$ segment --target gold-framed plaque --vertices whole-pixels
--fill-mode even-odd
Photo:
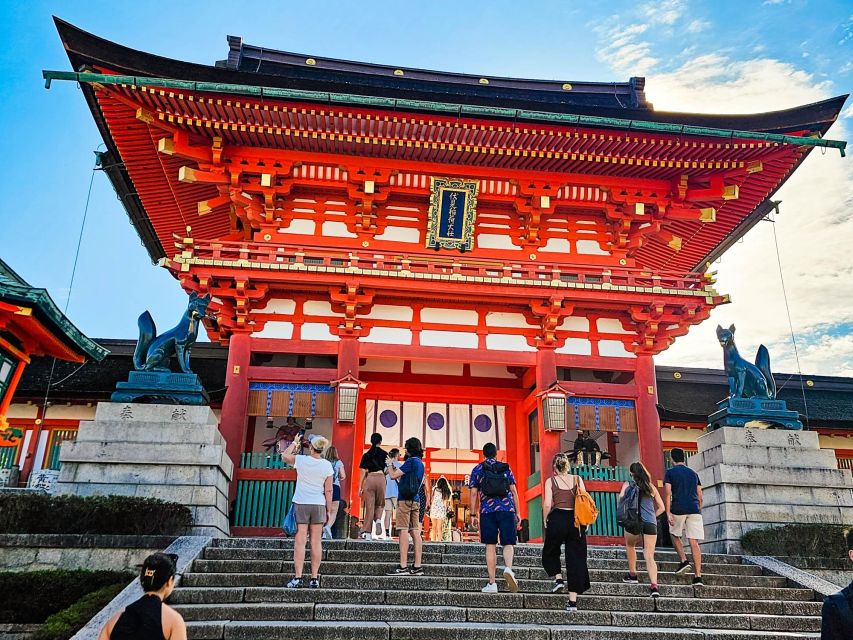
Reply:
[[[426,248],[466,251],[473,248],[476,213],[476,204],[479,188],[479,181],[452,178],[430,177],[431,194],[429,202]]]

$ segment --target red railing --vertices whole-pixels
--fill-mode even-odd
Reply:
[[[704,293],[711,280],[699,273],[664,272],[620,267],[580,265],[526,261],[501,261],[460,256],[444,257],[432,254],[378,252],[366,250],[341,250],[305,245],[285,245],[219,241],[210,243],[199,243],[186,247],[192,254],[191,263],[198,265],[208,261],[244,262],[241,266],[252,269],[254,265],[280,265],[289,269],[309,268],[319,271],[351,268],[419,274],[435,279],[451,280],[462,277],[501,279],[505,282],[528,280],[555,281],[573,284],[577,286],[592,285],[597,288],[634,287],[646,289],[656,288]],[[179,254],[175,259],[178,263],[188,261]],[[210,262],[210,266],[220,266]]]

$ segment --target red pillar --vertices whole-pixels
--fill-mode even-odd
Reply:
[[[335,420],[333,427],[332,441],[346,466],[348,478],[346,482],[348,486],[343,488],[344,496],[350,504],[350,513],[354,515],[360,513],[360,506],[355,504],[358,500],[357,488],[358,484],[358,466],[361,456],[361,449],[358,445],[361,441],[356,439],[357,426],[364,422],[364,401],[362,393],[359,398],[355,423],[342,423]],[[356,336],[342,336],[338,345],[338,379],[348,375],[358,378],[359,372],[359,353],[360,345]]]
[[[543,481],[551,475],[553,457],[561,450],[560,440],[563,432],[549,432],[544,430],[544,417],[540,406],[539,411],[540,458],[541,477]],[[553,348],[544,348],[540,347],[537,352],[536,367],[536,389],[537,393],[547,390],[558,381],[556,361],[556,355]]]
[[[639,449],[640,459],[649,471],[656,484],[662,482],[664,473],[663,451],[659,417],[657,410],[657,392],[654,361],[652,356],[647,354],[639,354],[637,358],[637,364],[635,378],[638,394],[636,409],[637,413]]]
[[[26,450],[22,450],[20,459],[22,463],[20,467],[19,484],[25,484],[28,480],[34,466],[36,451],[37,453],[38,442],[43,427],[43,423],[45,416],[44,405],[38,405],[34,425],[28,446]]]
[[[220,422],[220,430],[226,442],[226,451],[236,470],[239,466],[241,454],[244,448],[247,428],[247,410],[249,390],[248,370],[250,365],[251,345],[250,335],[246,333],[235,333],[230,337],[228,360],[226,372],[226,393],[223,401]],[[237,483],[233,478],[229,488],[229,498],[233,500],[236,496]]]

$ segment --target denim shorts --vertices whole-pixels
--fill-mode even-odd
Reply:
[[[505,546],[511,546],[517,544],[516,515],[514,512],[501,511],[490,513],[480,513],[480,538],[482,543],[487,544],[497,544],[499,538],[501,544]]]

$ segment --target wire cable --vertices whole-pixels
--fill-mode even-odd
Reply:
[[[98,167],[97,162],[92,170],[78,238],[68,289],[63,312],[66,316],[69,307],[78,265],[83,236],[89,209],[95,174]],[[42,407],[42,419],[46,418],[50,391],[57,361],[55,356],[52,362],[48,379],[45,389],[45,394]],[[81,366],[60,381],[63,382],[79,371],[83,367]]]
[[[797,366],[797,374],[800,379],[801,392],[804,406],[805,427],[808,428],[809,415],[804,383],[799,359],[797,342],[793,326],[781,261],[778,239],[776,231],[775,220],[773,217],[767,216],[772,224],[774,244],[776,253],[777,262],[782,290],[794,353]],[[774,202],[775,213],[779,215],[779,202]]]

